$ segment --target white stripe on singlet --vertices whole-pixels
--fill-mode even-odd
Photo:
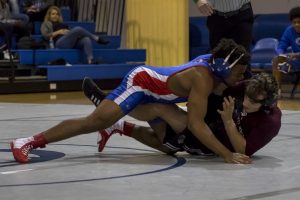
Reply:
[[[208,2],[210,2],[214,9],[215,10],[222,12],[226,12],[235,11],[239,9],[245,4],[250,2],[250,0],[208,0]]]

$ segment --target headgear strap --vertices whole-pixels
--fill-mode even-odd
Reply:
[[[213,58],[211,66],[212,71],[214,72],[216,76],[223,79],[227,77],[229,75],[229,71],[232,67],[236,65],[236,63],[240,61],[241,58],[245,55],[244,53],[239,56],[239,58],[238,58],[229,65],[228,60],[229,60],[231,56],[237,48],[234,48],[226,57],[225,59],[221,58],[217,58],[215,59]]]

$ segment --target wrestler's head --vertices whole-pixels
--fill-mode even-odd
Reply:
[[[229,39],[222,39],[218,45],[217,47],[212,50],[212,57],[210,61],[211,64],[213,68],[212,70],[215,75],[219,78],[223,79],[226,84],[231,85],[233,85],[244,78],[243,75],[250,61],[250,55],[243,46],[236,44],[233,40]]]
[[[265,73],[261,73],[254,76],[250,79],[248,81],[246,88],[243,104],[244,111],[248,113],[255,112],[261,109],[265,110],[269,110],[273,105],[275,105],[278,98],[278,85],[275,79],[270,75]]]

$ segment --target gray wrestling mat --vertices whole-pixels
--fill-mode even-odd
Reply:
[[[35,150],[30,155],[32,162],[28,164],[18,165],[12,157],[9,147],[9,141],[17,137],[26,137],[43,131],[65,119],[84,116],[93,110],[93,106],[87,105],[62,105],[18,104],[0,103],[0,126],[1,130],[0,137],[0,200],[21,200],[25,199],[44,200],[52,199],[59,200],[149,200],[157,199],[170,200],[243,200],[262,199],[267,200],[300,199],[300,138],[299,134],[300,122],[300,112],[286,111],[284,112],[280,134],[272,142],[253,157],[254,163],[249,165],[236,165],[223,163],[222,159],[214,158],[193,157],[186,154],[179,154],[174,157],[168,156],[147,147],[126,136],[115,135],[111,137],[106,148],[102,153],[98,153],[96,145],[97,133],[77,137],[49,145],[44,149]]]

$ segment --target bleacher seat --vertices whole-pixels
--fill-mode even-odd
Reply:
[[[63,23],[68,25],[70,29],[71,28],[75,28],[73,27],[79,26],[87,30],[92,33],[95,33],[95,30],[96,26],[94,22],[85,22],[69,21],[64,21]],[[34,22],[34,34],[38,34],[37,35],[41,34],[40,28],[42,23],[43,22]]]
[[[206,17],[190,17],[189,20],[189,49],[190,53],[189,58],[191,60],[199,55],[209,53],[210,48],[209,43],[209,35],[208,30],[206,26]]]
[[[88,76],[94,79],[120,79],[124,77],[129,71],[141,64],[102,64],[100,65],[78,65],[66,66],[56,65],[58,66],[52,65],[42,65],[38,67],[40,68],[48,70],[47,71],[47,79],[50,81],[81,80],[86,76]]]
[[[60,7],[61,13],[64,21],[71,21],[71,11],[69,7],[67,6],[63,6],[65,7]]]
[[[36,50],[17,50],[19,55],[19,59],[21,64],[32,65],[44,65],[52,61],[62,58],[71,64],[77,64],[86,62],[85,57],[81,51],[77,49],[38,49]],[[144,63],[146,59],[146,49],[94,49],[94,55],[95,59],[103,63],[118,63],[139,62]]]
[[[39,65],[36,67],[48,70],[47,71],[47,79],[50,81],[77,80],[82,80],[85,76],[89,76],[95,79],[118,79],[123,78],[124,75],[135,67],[139,65],[144,65],[146,58],[146,49],[100,49],[94,50],[95,59],[99,59],[101,62],[109,64],[88,65],[90,64],[77,64],[83,62],[84,58],[83,54],[80,50],[76,49],[57,49],[45,50],[39,49],[37,50],[18,50],[20,57],[20,61],[27,64]],[[62,58],[72,65],[71,66],[59,65],[48,65],[48,61],[53,61],[58,59]]]
[[[270,37],[275,38],[279,40],[281,37],[284,31],[290,24],[289,18],[288,14],[262,14],[256,16],[254,21],[253,28],[253,41],[255,45],[257,41],[258,41],[263,38],[268,38]]]
[[[272,70],[272,60],[276,54],[276,48],[278,44],[278,39],[274,38],[264,38],[257,41],[257,42],[251,52],[251,68],[253,69],[268,70]]]
[[[101,35],[104,40],[108,40],[110,44],[102,45],[93,41],[94,54],[95,60],[104,64],[80,64],[82,63],[86,63],[86,57],[82,51],[78,49],[13,49],[19,56],[20,65],[28,65],[46,70],[47,80],[52,81],[81,80],[86,76],[96,79],[119,79],[121,78],[136,66],[145,64],[146,58],[146,49],[120,49],[121,40],[121,36],[113,36]],[[70,28],[78,26],[82,27],[90,32],[95,33],[95,29],[96,27],[94,22],[84,22],[68,21],[71,19],[70,8],[62,8],[62,14],[64,19],[64,23],[68,24]],[[43,40],[40,30],[41,22],[34,22],[34,34],[32,37],[35,41],[39,41]],[[52,61],[56,61],[62,58],[71,65],[48,65]]]
[[[101,35],[101,37],[105,40],[109,41],[109,43],[105,45],[101,44],[98,44],[98,43],[94,41],[92,42],[94,50],[95,49],[115,49],[120,48],[121,42],[121,37],[119,36],[113,36]],[[43,40],[43,39],[42,35],[38,34],[36,35],[31,35],[31,36],[35,41],[39,41]]]

